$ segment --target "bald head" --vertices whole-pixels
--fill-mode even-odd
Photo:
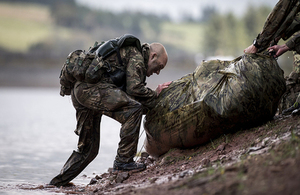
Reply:
[[[166,50],[164,46],[160,43],[151,43],[150,46],[150,52],[155,53],[156,53],[157,57],[157,58],[161,58],[165,63],[166,64],[168,60],[168,55]]]
[[[147,75],[148,77],[155,73],[158,75],[162,69],[166,66],[168,60],[168,56],[165,48],[162,44],[158,43],[151,43],[150,46],[150,52],[148,64]]]

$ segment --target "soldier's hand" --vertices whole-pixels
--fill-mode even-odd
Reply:
[[[257,53],[258,50],[253,44],[251,45],[243,51],[245,52],[243,53]]]
[[[172,82],[171,80],[170,82],[162,83],[164,84],[159,84],[157,88],[156,87],[157,97],[161,92],[161,91],[169,86]]]
[[[282,45],[275,45],[271,47],[268,48],[268,50],[270,53],[274,53],[273,57],[276,58],[283,54],[284,53],[289,50],[289,47],[286,46],[286,44]]]

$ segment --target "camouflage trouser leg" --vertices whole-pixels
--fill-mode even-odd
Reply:
[[[294,59],[293,66],[294,64],[294,69],[293,71],[299,75],[297,76],[300,76],[300,54],[298,54],[298,53],[294,51],[293,53]],[[294,102],[300,104],[300,92],[296,99],[296,102]],[[299,78],[297,79],[300,80]]]
[[[59,175],[54,178],[50,183],[51,185],[61,186],[66,184],[73,179],[97,156],[98,152],[100,137],[100,122],[102,114],[109,116],[120,122],[122,125],[120,133],[120,138],[119,147],[117,153],[116,160],[120,162],[132,162],[137,150],[140,125],[142,117],[142,105],[138,102],[129,97],[126,93],[112,85],[108,87],[106,86],[91,85],[83,83],[80,83],[75,85],[72,96],[73,105],[76,109],[77,123],[77,127],[75,132],[79,135],[78,148],[77,152],[74,151],[62,169]]]
[[[123,106],[121,110],[114,112],[107,112],[105,113],[106,115],[111,117],[120,122],[122,125],[120,132],[120,141],[118,147],[117,154],[115,159],[116,161],[125,163],[132,162],[135,155],[136,155],[140,127],[142,116],[142,106],[138,104],[131,104],[130,102],[130,104],[124,107]]]
[[[73,152],[61,170],[60,174],[51,180],[50,184],[57,186],[62,186],[67,184],[79,174],[80,174],[85,167],[97,156],[99,148],[100,138],[100,123],[102,114],[89,109],[87,109],[80,105],[72,94],[73,105],[76,109],[77,128],[75,132],[79,135],[78,150]]]
[[[295,51],[293,51],[293,72],[300,74],[300,54],[299,54]],[[296,32],[292,37],[294,38],[294,37],[299,35],[300,33],[300,32]]]
[[[300,92],[297,97],[295,102],[294,103],[294,104],[296,107],[298,106],[296,105],[295,104],[298,104],[299,106],[300,102]]]
[[[141,121],[143,112],[143,108],[141,104],[133,99],[124,92],[112,84],[104,84],[90,85],[85,83],[81,83],[75,85],[74,89],[76,98],[80,104],[89,109],[99,112],[108,116],[116,120],[122,124],[120,132],[120,140],[116,158],[117,161],[127,163],[132,162],[137,150],[138,139]]]
[[[293,70],[289,75],[286,81],[287,89],[287,90],[284,95],[283,95],[279,106],[280,112],[292,106],[296,103],[300,103],[300,98],[299,87],[298,87],[300,79],[300,55],[296,52],[294,50],[293,55],[294,59],[293,64]]]
[[[300,74],[300,54],[296,53],[298,52],[293,51],[293,55],[294,59],[293,64],[293,72]]]

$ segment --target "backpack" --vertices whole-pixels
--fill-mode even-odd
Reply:
[[[115,84],[122,89],[125,90],[124,81],[126,75],[124,70],[118,69],[111,73],[111,66],[105,59],[115,52],[117,53],[118,60],[120,65],[124,66],[119,52],[120,48],[128,46],[135,46],[141,53],[142,51],[141,45],[139,39],[134,36],[129,34],[122,35],[123,36],[103,42],[102,41],[99,45],[96,41],[93,47],[92,47],[86,52],[83,50],[76,50],[72,52],[68,55],[66,60],[62,67],[59,79],[60,79],[60,86],[61,84],[60,95],[62,96],[71,94],[71,91],[76,81],[91,83],[96,83],[101,80],[101,79],[104,74],[108,75]]]

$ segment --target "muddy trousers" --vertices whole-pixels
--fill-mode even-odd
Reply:
[[[88,138],[89,139],[86,145],[81,146],[81,151],[78,147],[78,150],[73,152],[61,170],[60,174],[59,174],[49,182],[51,185],[62,186],[67,184],[83,171],[84,168],[97,156],[99,148],[100,130],[100,125],[101,115],[91,115],[91,111],[86,111],[88,112],[80,113],[89,119],[85,121],[84,127],[85,126],[87,127],[85,135],[79,137],[79,145],[82,139]],[[94,129],[87,129],[91,127]]]
[[[97,156],[100,142],[100,125],[102,113],[116,120],[122,124],[120,132],[120,142],[115,160],[119,162],[123,162],[125,163],[132,162],[137,150],[138,139],[139,135],[140,125],[142,117],[142,105],[138,102],[132,99],[123,92],[118,89],[114,88],[105,91],[105,95],[100,90],[90,89],[85,85],[79,85],[72,93],[72,101],[76,111],[77,126],[75,133],[79,135],[78,150],[73,152],[63,167],[60,173],[50,181],[50,185],[62,186],[67,184],[78,175],[79,175],[86,166]],[[81,97],[82,87],[85,92],[93,90],[94,94],[89,93],[89,99],[82,99]],[[119,94],[118,98],[111,100],[111,99],[107,101],[105,97],[113,98],[116,93]],[[104,105],[110,102],[109,101],[114,101],[114,105]],[[110,108],[113,111],[109,111]]]

